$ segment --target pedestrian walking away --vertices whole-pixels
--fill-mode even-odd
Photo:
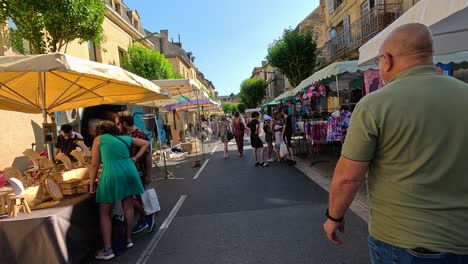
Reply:
[[[233,131],[237,147],[238,153],[239,156],[243,156],[243,143],[245,126],[245,122],[238,112],[234,113],[234,118],[232,122],[233,126]]]
[[[273,147],[273,143],[274,137],[272,123],[273,125],[272,118],[266,114],[264,116],[264,124],[263,128],[265,135],[265,140],[267,144],[268,147],[267,152],[267,161],[269,162],[273,162],[274,160],[272,157]],[[276,157],[279,159],[279,156]]]
[[[398,263],[468,263],[468,183],[466,176],[468,169],[468,138],[465,134],[468,129],[468,122],[463,122],[468,115],[466,104],[468,96],[468,85],[454,78],[438,72],[433,63],[433,38],[429,29],[423,24],[407,24],[392,31],[382,44],[376,62],[379,66],[380,75],[386,86],[364,97],[355,108],[339,162],[336,167],[330,189],[329,202],[324,229],[329,240],[336,245],[343,243],[337,235],[337,231],[344,231],[344,215],[354,198],[359,187],[367,175],[370,220],[368,245],[371,262],[375,264]]]
[[[260,116],[260,112],[253,112],[251,115],[252,120],[247,124],[247,126],[250,131],[250,135],[251,145],[253,149],[253,157],[255,162],[255,166],[260,166],[265,167],[269,166],[268,163],[264,163],[264,154],[263,143],[259,136],[260,132],[260,121],[258,120]],[[257,156],[257,148],[260,152],[260,162],[258,161]]]
[[[218,127],[219,128],[218,132],[218,136],[221,140],[224,146],[224,158],[227,158],[228,156],[228,143],[229,141],[228,134],[231,133],[231,126],[225,115],[222,115],[219,122]]]

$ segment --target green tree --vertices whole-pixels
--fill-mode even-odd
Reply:
[[[156,50],[147,48],[139,44],[134,44],[129,47],[127,52],[123,58],[122,64],[122,68],[138,75],[142,77],[150,80],[171,79],[176,75],[172,71],[172,66],[162,53]]]
[[[245,107],[251,108],[255,108],[264,98],[266,94],[266,84],[264,80],[259,78],[252,78],[244,80],[241,84],[240,92],[239,94],[241,102],[245,105]]]
[[[224,113],[231,114],[238,111],[237,107],[237,103],[227,102],[222,102],[221,106]]]
[[[246,107],[243,103],[239,103],[237,106],[237,108],[238,112],[244,114],[246,109]]]
[[[278,68],[288,78],[291,85],[295,87],[303,80],[310,76],[314,72],[317,62],[318,51],[316,42],[311,32],[307,31],[301,32],[297,30],[285,29],[281,38],[275,41],[268,49],[268,54],[266,58],[272,66]]]
[[[103,0],[63,0],[59,1],[53,0],[0,0],[0,18],[2,22],[10,18],[17,28],[10,28],[10,39],[13,47],[20,52],[25,53],[23,39],[29,43],[29,49],[31,54],[41,54],[59,51],[69,43],[79,38],[80,43],[87,41],[101,42],[103,37],[103,30],[102,26],[105,12],[105,4]]]

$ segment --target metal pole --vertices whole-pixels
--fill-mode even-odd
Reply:
[[[44,80],[45,78],[45,73],[38,72],[38,92],[40,97],[42,97],[42,112],[44,120],[44,123],[47,123],[48,121],[46,106],[46,97],[45,86],[43,82],[43,78],[42,74],[44,74]],[[48,156],[49,160],[53,160],[52,146],[51,143],[46,143],[47,153],[48,151]],[[43,133],[44,131],[44,126],[43,128]]]
[[[343,144],[343,135],[341,125],[342,127],[341,110],[340,97],[339,88],[338,75],[335,75],[336,81],[337,92],[338,98],[338,103],[339,119],[339,123],[338,125],[340,126],[341,140],[342,146]]]
[[[193,167],[200,167],[201,165],[200,160],[198,158],[198,149],[197,144],[198,140],[197,131],[197,126],[195,123],[195,134],[196,132],[195,138],[195,142],[196,160],[194,162]],[[198,114],[200,113],[199,110],[199,104],[198,95],[198,91],[195,90],[195,88],[194,88],[194,92],[196,96],[198,110]],[[200,115],[198,118],[199,122],[200,120]],[[201,129],[201,125],[200,123],[200,127]],[[199,136],[199,133],[198,134]]]
[[[335,75],[336,79],[337,97],[338,95],[338,109],[339,111],[341,106],[340,103],[340,97],[339,88],[338,75]]]
[[[159,151],[160,149],[160,152],[163,157],[164,166],[165,172],[165,179],[169,178],[168,177],[167,167],[166,163],[166,159],[165,154],[163,150],[163,146],[161,136],[161,132],[160,128],[158,124],[158,121],[159,113],[155,113],[154,116],[158,133],[158,139],[160,146]]]

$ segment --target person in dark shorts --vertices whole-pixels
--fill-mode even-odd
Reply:
[[[293,155],[291,142],[293,133],[293,123],[292,118],[293,117],[288,114],[288,109],[284,109],[283,112],[283,116],[285,120],[285,124],[283,127],[283,131],[282,131],[284,142],[286,143],[288,150],[288,155],[289,157],[288,164],[293,165],[297,164],[295,163],[297,162],[293,160]]]
[[[253,155],[255,163],[255,166],[261,166],[265,167],[269,166],[268,164],[264,162],[264,158],[263,143],[259,136],[260,132],[260,120],[259,122],[260,113],[258,112],[253,112],[251,115],[252,120],[247,124],[247,126],[250,131],[250,135],[251,145],[254,151],[253,150]],[[260,149],[260,160],[261,162],[258,161],[257,156],[257,149]]]
[[[274,149],[273,147],[274,135],[273,133],[272,118],[266,114],[264,116],[264,124],[263,128],[265,135],[265,140],[268,146],[267,153],[267,162],[273,162],[274,160],[272,157],[272,153]]]

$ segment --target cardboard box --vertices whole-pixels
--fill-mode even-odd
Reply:
[[[197,152],[201,152],[200,147],[200,142],[190,142],[186,143],[182,143],[181,145],[181,149],[185,152],[190,153],[188,154],[193,154]]]

